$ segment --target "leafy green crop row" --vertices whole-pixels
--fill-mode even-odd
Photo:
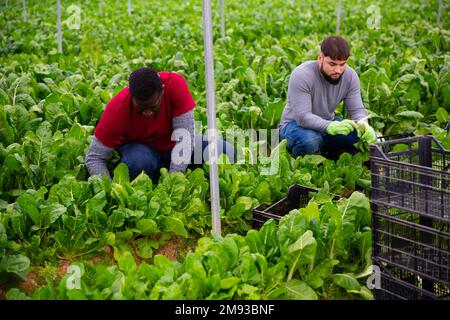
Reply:
[[[74,262],[84,270],[81,290],[66,290],[67,275],[57,287],[58,278],[46,276],[41,288],[27,294],[35,298],[76,298],[103,299],[136,298],[242,298],[371,298],[363,283],[369,261],[370,232],[365,201],[354,189],[369,189],[371,176],[363,164],[367,159],[367,145],[359,146],[363,153],[354,156],[344,155],[336,162],[315,155],[292,159],[286,151],[284,141],[273,151],[271,158],[260,156],[256,164],[220,165],[221,215],[224,233],[235,234],[220,238],[202,238],[194,252],[185,255],[183,247],[178,261],[169,261],[160,255],[162,247],[177,238],[194,241],[208,233],[211,227],[208,166],[185,174],[168,175],[165,170],[156,186],[143,174],[130,183],[123,165],[116,167],[114,181],[88,176],[83,163],[92,132],[107,102],[127,84],[128,73],[147,64],[159,70],[175,71],[185,76],[197,105],[194,116],[206,126],[205,82],[200,1],[135,1],[132,17],[128,17],[123,1],[94,2],[86,1],[64,1],[64,6],[75,4],[81,7],[81,30],[71,30],[63,24],[63,54],[56,53],[56,2],[28,1],[29,21],[21,21],[20,6],[0,7],[0,293],[9,289],[7,298],[26,297],[17,288],[28,272],[53,275],[60,261]],[[349,63],[360,76],[363,102],[372,115],[371,123],[384,134],[410,132],[417,134],[432,133],[450,150],[450,135],[443,129],[450,119],[449,60],[449,19],[442,19],[442,29],[435,26],[436,3],[411,0],[400,2],[344,1],[341,32],[350,42],[352,54]],[[317,56],[318,45],[323,37],[335,31],[334,7],[324,0],[291,2],[254,0],[243,2],[226,0],[226,38],[220,40],[219,27],[214,29],[215,71],[218,127],[223,130],[234,128],[272,129],[276,127],[285,103],[288,79],[295,66]],[[322,189],[321,195],[330,193],[349,197],[335,206],[318,197],[308,207],[285,217],[278,228],[271,221],[260,231],[250,230],[251,208],[283,198],[293,182]],[[113,247],[116,262],[107,259],[93,268],[86,260],[104,255],[108,247]],[[373,14],[366,8],[374,3],[381,15],[380,25],[376,28],[367,25]],[[280,169],[275,175],[261,175],[269,160],[275,160]],[[214,25],[218,27],[220,16],[213,1]],[[63,6],[62,21],[70,17]],[[341,104],[336,114],[346,115]],[[136,264],[135,260],[151,263]]]
[[[230,234],[224,237],[200,238],[194,252],[189,252],[184,260],[180,262],[168,260],[165,256],[156,255],[152,265],[143,263],[138,265],[129,251],[115,247],[114,253],[117,265],[110,266],[75,263],[80,270],[80,284],[78,289],[67,285],[72,281],[70,273],[63,277],[56,287],[51,283],[33,293],[33,299],[237,299],[339,299],[355,297],[370,299],[372,295],[365,285],[365,281],[370,272],[371,252],[370,210],[368,200],[363,194],[356,192],[348,199],[342,199],[334,205],[324,194],[317,200],[311,200],[307,207],[293,212],[282,218],[277,228],[274,220],[268,221],[259,231],[251,230],[244,236]],[[8,293],[8,298],[26,298],[18,289],[11,289]]]

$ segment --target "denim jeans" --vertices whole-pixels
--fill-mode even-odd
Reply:
[[[171,150],[164,152],[159,152],[146,144],[138,143],[129,143],[118,148],[121,162],[125,163],[129,169],[130,180],[132,180],[136,177],[143,171],[152,179],[155,181],[159,178],[159,170],[164,167],[169,169],[171,160]],[[208,141],[206,136],[200,135],[196,135],[195,138],[194,148],[188,168],[194,169],[202,166],[202,163],[208,161]],[[229,143],[222,140],[218,140],[218,155],[223,153],[227,155],[230,162],[235,163],[235,151],[233,146]],[[205,157],[201,156],[205,153]]]
[[[301,127],[293,120],[280,129],[280,139],[287,139],[287,150],[295,157],[302,156],[306,154],[314,154],[321,153],[328,158],[335,160],[338,159],[340,154],[347,152],[354,155],[358,150],[353,145],[359,141],[356,130],[347,135],[330,135],[325,132],[321,132]],[[335,116],[335,121],[342,121],[343,119]]]

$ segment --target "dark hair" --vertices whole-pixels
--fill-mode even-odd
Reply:
[[[324,56],[329,57],[334,60],[347,60],[350,55],[350,51],[349,46],[346,40],[339,36],[327,36],[321,44],[321,51]]]
[[[132,97],[140,101],[145,101],[151,98],[156,94],[162,92],[163,88],[162,83],[156,71],[149,67],[145,67],[136,70],[131,73],[129,77],[129,90]]]

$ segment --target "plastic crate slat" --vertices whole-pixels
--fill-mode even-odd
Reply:
[[[447,288],[447,291],[450,292],[450,284],[448,276],[446,279],[438,278],[431,276],[430,274],[424,273],[420,270],[417,270],[399,263],[394,261],[389,260],[381,256],[377,256],[378,260],[386,263],[394,267],[396,267],[412,274],[421,278],[422,281],[429,281],[440,284],[441,285]]]
[[[401,219],[394,216],[381,213],[376,211],[372,213],[373,217],[374,218],[379,217],[388,221],[394,224],[402,225],[420,231],[428,232],[440,237],[442,237],[450,239],[450,232],[443,231],[429,226],[422,225],[412,222],[408,220]]]
[[[429,278],[419,276],[416,271],[406,270],[401,266],[397,266],[389,261],[381,261],[379,257],[374,257],[373,262],[380,267],[381,273],[381,288],[376,289],[374,293],[375,299],[380,300],[390,300],[394,298],[398,299],[411,300],[428,299],[435,300],[448,299],[450,296],[450,287],[442,282],[430,280]]]

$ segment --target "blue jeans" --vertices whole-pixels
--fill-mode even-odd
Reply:
[[[296,121],[291,121],[281,128],[280,133],[280,139],[287,139],[287,150],[295,157],[302,156],[306,154],[316,154],[320,152],[327,157],[334,160],[338,159],[341,153],[347,152],[354,155],[358,150],[353,145],[359,141],[356,130],[347,135],[330,135],[326,133],[304,128],[297,125]],[[344,119],[337,117],[333,120],[341,121]]]
[[[140,143],[128,143],[118,148],[121,162],[125,163],[129,169],[130,180],[134,179],[143,171],[152,179],[156,182],[159,177],[159,170],[163,167],[169,169],[171,160],[171,150],[164,152],[159,152],[150,146]],[[198,167],[202,167],[202,163],[208,161],[208,158],[204,159],[203,154],[208,154],[207,148],[208,144],[207,137],[202,135],[195,135],[195,145],[188,168],[194,169]],[[233,146],[229,143],[222,140],[218,140],[218,155],[223,153],[227,155],[230,162],[235,163],[235,151]]]

